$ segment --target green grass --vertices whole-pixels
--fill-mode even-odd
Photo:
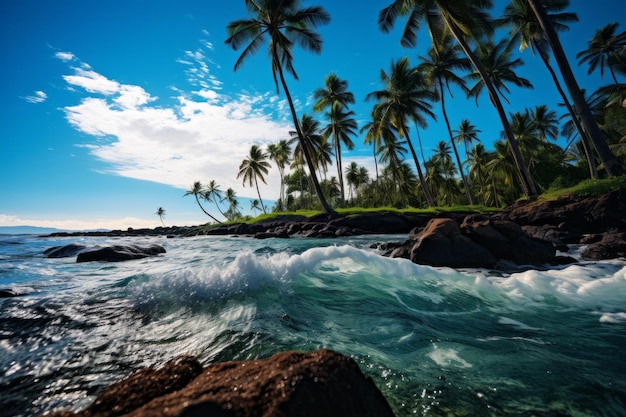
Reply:
[[[555,190],[550,189],[541,195],[539,199],[546,200],[551,200],[568,195],[573,195],[579,197],[592,197],[597,196],[626,187],[626,176],[625,176],[608,179],[591,179],[583,181],[576,185],[568,188],[557,189]]]

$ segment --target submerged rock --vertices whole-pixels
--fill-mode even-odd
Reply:
[[[608,233],[603,236],[601,240],[590,244],[585,248],[581,255],[585,259],[597,260],[608,259],[613,259],[621,257],[626,257],[626,232],[616,232],[612,233]]]
[[[276,354],[268,359],[238,362],[229,362],[213,364],[203,369],[197,361],[190,357],[183,357],[170,361],[160,369],[148,368],[108,387],[86,410],[77,413],[63,412],[52,414],[56,417],[78,416],[82,417],[143,416],[234,416],[244,417],[261,416],[307,417],[318,416],[341,417],[390,417],[394,415],[386,400],[370,378],[363,375],[354,360],[331,350],[324,349],[308,353],[291,351]]]
[[[153,244],[148,246],[124,245],[117,245],[93,249],[88,249],[79,253],[77,257],[77,262],[90,262],[94,261],[111,262],[115,262],[138,259],[154,256],[166,252],[166,250],[160,245]]]

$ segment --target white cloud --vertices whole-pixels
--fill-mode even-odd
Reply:
[[[25,100],[30,103],[40,103],[44,102],[47,98],[48,97],[46,93],[42,91],[38,90],[40,91],[35,91],[33,95],[24,97],[24,101]]]
[[[55,55],[57,58],[65,62],[71,61],[75,58],[74,54],[73,54],[69,52],[57,52]]]
[[[84,145],[93,156],[109,165],[107,173],[170,185],[187,190],[193,182],[216,180],[223,190],[233,188],[240,197],[256,196],[255,190],[244,186],[236,177],[239,166],[253,144],[265,145],[289,137],[288,133],[292,128],[288,122],[275,120],[276,109],[284,108],[285,104],[271,93],[260,94],[242,93],[233,98],[209,86],[188,92],[174,87],[176,103],[170,106],[156,105],[156,98],[139,86],[119,83],[81,64],[81,68],[71,67],[74,73],[63,77],[70,86],[82,88],[88,94],[78,104],[64,107],[67,120],[77,130],[95,137],[92,142]],[[261,184],[261,195],[266,200],[277,199],[279,190],[279,176],[276,169],[272,169],[267,177],[268,186]],[[201,58],[205,55],[189,52],[188,58]]]

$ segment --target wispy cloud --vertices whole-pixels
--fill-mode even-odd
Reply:
[[[100,74],[85,63],[69,67],[72,73],[62,77],[70,90],[82,91],[83,95],[78,104],[64,107],[65,116],[70,124],[79,131],[93,136],[94,140],[84,145],[93,156],[109,165],[107,173],[170,185],[183,189],[189,188],[194,181],[216,180],[223,189],[232,188],[241,196],[254,196],[254,190],[244,187],[236,178],[238,167],[247,154],[252,143],[263,145],[285,139],[292,128],[286,120],[274,118],[277,109],[285,108],[285,104],[272,93],[257,94],[242,92],[235,96],[223,94],[219,88],[219,81],[210,77],[209,61],[203,50],[185,52],[185,58],[178,61],[194,70],[187,72],[196,88],[190,91],[174,88],[176,104],[166,106],[141,86],[121,83]],[[267,178],[268,184],[260,190],[264,198],[278,198],[279,175],[271,170]],[[72,55],[72,63],[79,61]]]
[[[32,103],[40,103],[44,102],[47,98],[47,94],[43,91],[38,90],[40,91],[35,91],[34,94],[29,96],[23,97],[27,102]]]
[[[90,220],[70,219],[63,220],[53,219],[37,219],[25,218],[9,215],[0,214],[0,226],[26,226],[53,228],[65,230],[80,230],[99,229],[124,230],[131,226],[135,228],[153,228],[160,225],[159,219],[141,219],[133,217],[115,218],[103,218]],[[189,225],[194,224],[191,221]]]

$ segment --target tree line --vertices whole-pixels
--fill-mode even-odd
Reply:
[[[244,0],[250,17],[229,23],[227,45],[242,52],[233,69],[238,70],[248,57],[267,45],[276,89],[285,93],[294,125],[289,137],[264,148],[254,144],[240,166],[237,178],[256,190],[259,199],[251,201],[251,209],[263,212],[313,208],[332,213],[336,207],[359,206],[427,207],[465,204],[501,207],[523,196],[533,199],[548,188],[572,185],[586,178],[623,176],[626,159],[626,85],[618,80],[626,74],[626,32],[620,32],[616,22],[599,29],[577,56],[579,65],[588,65],[588,73],[607,70],[613,82],[587,95],[579,86],[561,46],[558,34],[579,18],[568,10],[568,0],[511,0],[497,19],[488,14],[494,2],[482,0],[396,0],[379,12],[378,23],[381,32],[388,32],[397,24],[403,24],[401,43],[406,48],[416,47],[419,28],[426,26],[431,42],[430,50],[413,65],[407,56],[392,62],[389,68],[380,70],[380,89],[369,93],[365,100],[372,103],[369,121],[360,128],[350,107],[356,102],[347,81],[331,73],[313,94],[315,101],[311,113],[298,116],[285,77],[286,72],[297,80],[292,51],[296,46],[319,54],[323,41],[315,29],[330,22],[330,15],[320,6],[304,7],[296,0]],[[513,48],[530,49],[542,62],[561,96],[563,115],[543,104],[507,115],[503,103],[511,100],[509,86],[532,88],[532,83],[517,72],[524,62],[513,55]],[[453,87],[461,90],[471,101],[486,91],[503,127],[501,137],[489,152],[481,142],[481,131],[468,119],[453,127],[445,105]],[[206,211],[202,203],[213,203],[224,217],[231,220],[241,214],[232,188],[223,193],[214,180],[205,186],[197,181],[185,195],[192,195],[208,216],[220,221]],[[431,158],[425,159],[420,134],[435,117],[434,108],[439,105],[449,137],[438,143]],[[351,150],[359,133],[364,134],[364,143],[373,146],[374,174],[352,161],[344,167],[341,155],[343,149]],[[280,192],[276,206],[269,208],[264,205],[258,182],[264,182],[272,161],[280,173]],[[499,40],[495,39],[496,28],[507,29],[509,36]],[[568,140],[565,149],[554,143],[561,134]]]

